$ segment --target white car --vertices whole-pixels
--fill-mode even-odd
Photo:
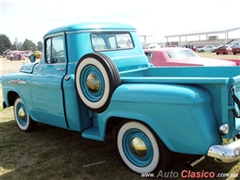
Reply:
[[[212,52],[215,48],[216,50],[216,47],[212,45],[207,45],[201,48],[197,48],[197,51],[200,52]]]

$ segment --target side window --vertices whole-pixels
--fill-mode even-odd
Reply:
[[[58,37],[53,37],[46,40],[45,42],[46,44],[45,43],[46,50],[45,48],[46,56],[46,63],[50,64],[57,63],[65,63],[64,45],[63,40],[63,36],[56,36]]]
[[[92,41],[93,49],[97,51],[105,50],[106,49],[106,45],[104,41],[104,40],[101,35],[93,35],[92,37]]]

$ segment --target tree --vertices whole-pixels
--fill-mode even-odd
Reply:
[[[17,37],[15,37],[15,40],[13,44],[14,49],[12,50],[19,50],[21,48],[21,44],[23,43],[19,42],[18,41]],[[15,45],[15,46],[14,47],[14,45]]]
[[[38,41],[37,44],[38,51],[42,52],[42,49],[43,45],[41,41]]]
[[[30,40],[26,39],[22,45],[21,48],[21,50],[29,50],[36,51],[37,49],[37,47],[35,43],[34,43]]]
[[[8,49],[10,49],[12,45],[11,42],[8,37],[4,34],[0,34],[0,54],[4,54],[2,53]]]
[[[19,43],[17,42],[16,44],[15,41],[12,45],[11,50],[21,50],[22,43],[21,42]]]

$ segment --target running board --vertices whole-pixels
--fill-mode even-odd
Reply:
[[[87,129],[82,132],[82,137],[89,139],[100,141],[104,141],[105,139],[105,138],[100,136],[99,132],[99,128],[95,127],[90,127],[92,128]]]

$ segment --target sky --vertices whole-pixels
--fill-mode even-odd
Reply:
[[[0,34],[6,34],[12,43],[17,38],[19,42],[23,43],[26,39],[31,40],[35,43],[42,40],[45,33],[54,28],[74,23],[85,22],[117,22],[130,24],[136,27],[139,35],[151,35],[147,37],[149,41],[158,41],[162,42],[166,41],[165,35],[179,34],[194,31],[194,32],[206,30],[216,30],[220,28],[231,28],[240,27],[239,14],[240,9],[239,0],[153,0],[117,0],[57,0],[0,0],[1,15],[0,30]],[[234,32],[230,32],[229,37],[236,37],[240,38],[240,30]]]

